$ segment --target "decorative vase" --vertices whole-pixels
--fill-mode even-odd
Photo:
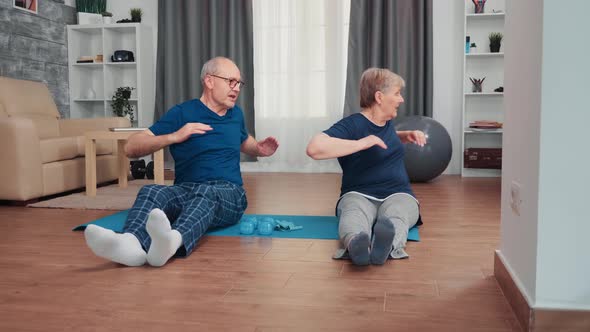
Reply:
[[[87,89],[85,96],[86,99],[94,99],[96,98],[96,94],[94,90],[94,89],[91,88],[91,87]]]
[[[112,24],[112,17],[107,16],[103,16],[103,24]]]

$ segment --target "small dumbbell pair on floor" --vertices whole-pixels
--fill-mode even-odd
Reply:
[[[302,226],[298,226],[289,221],[275,219],[271,217],[261,217],[249,216],[244,218],[240,223],[240,233],[246,235],[250,235],[254,234],[257,230],[259,235],[264,235],[266,236],[271,235],[274,230],[287,231],[291,231],[300,229],[304,228]]]
[[[270,217],[261,217],[259,221],[257,217],[245,217],[240,223],[240,233],[246,235],[253,235],[257,230],[259,235],[271,235],[274,230],[276,226],[276,223],[274,219]]]
[[[146,164],[145,160],[141,159],[138,160],[130,161],[130,168],[133,179],[143,179],[145,178],[153,180],[154,178],[154,165],[153,160]]]

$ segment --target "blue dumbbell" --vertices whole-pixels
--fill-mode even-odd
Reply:
[[[269,217],[265,217],[259,222],[258,227],[258,233],[261,235],[271,235],[275,227],[275,221],[271,218]]]
[[[240,222],[240,233],[246,235],[250,235],[254,233],[256,229],[256,225],[250,220],[244,220]]]
[[[247,216],[245,220],[247,220],[253,223],[254,224],[254,228],[257,228],[258,226],[258,219],[256,217],[252,216]]]

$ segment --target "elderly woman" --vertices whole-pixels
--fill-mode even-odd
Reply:
[[[421,224],[418,203],[410,186],[409,180],[404,164],[404,147],[402,143],[414,143],[422,146],[427,142],[424,133],[420,131],[396,131],[391,120],[396,117],[398,108],[404,101],[400,91],[406,84],[401,77],[387,69],[369,68],[361,75],[360,90],[360,102],[361,112],[349,116],[336,123],[330,128],[312,138],[307,148],[307,154],[315,160],[337,158],[343,172],[340,198],[337,204],[336,213],[339,219],[339,236],[343,246],[354,264],[359,265],[377,264],[382,266],[388,258],[405,258],[409,256],[404,251],[409,229],[417,223]]]

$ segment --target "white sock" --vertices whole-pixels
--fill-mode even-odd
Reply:
[[[145,264],[147,256],[139,241],[134,235],[129,233],[119,234],[111,230],[107,229],[92,224],[87,226],[84,233],[87,245],[93,252],[97,256],[128,266],[140,266]]]
[[[146,226],[147,231],[151,238],[151,245],[148,251],[147,260],[150,265],[158,267],[163,266],[176,252],[182,244],[182,235],[176,230],[172,230],[170,223],[165,213],[159,209],[153,209],[149,214]]]

